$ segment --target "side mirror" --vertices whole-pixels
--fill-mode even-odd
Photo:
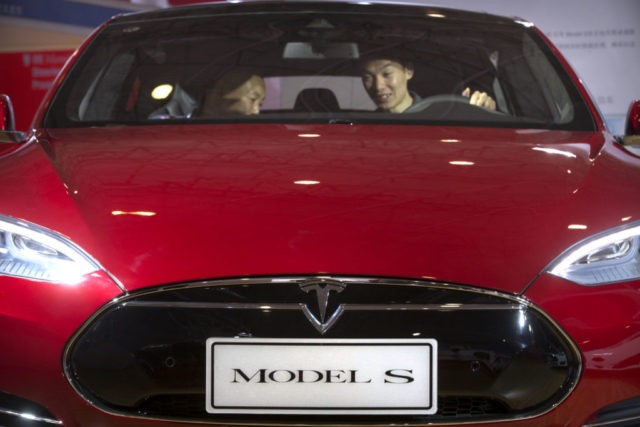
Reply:
[[[625,130],[625,134],[621,140],[622,144],[626,146],[640,147],[640,100],[636,100],[631,103],[627,116],[627,122]]]
[[[26,139],[25,134],[15,130],[15,124],[13,107],[9,96],[0,93],[0,143],[23,143]]]
[[[15,127],[14,113],[11,101],[8,95],[0,94],[0,131],[14,131]]]

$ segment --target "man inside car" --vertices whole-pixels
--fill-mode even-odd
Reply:
[[[362,80],[365,90],[377,107],[379,111],[393,113],[410,112],[410,108],[422,99],[419,95],[409,90],[408,83],[414,74],[414,68],[412,63],[398,59],[381,57],[366,60],[362,64],[361,70]],[[485,92],[476,91],[472,93],[468,86],[460,95],[469,98],[469,104],[492,110],[496,110],[496,101]]]

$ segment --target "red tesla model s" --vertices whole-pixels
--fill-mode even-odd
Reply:
[[[27,132],[14,128],[11,100],[0,96],[0,424],[6,426],[124,427],[169,426],[361,426],[365,425],[630,426],[640,423],[640,104],[631,105],[626,136],[612,136],[580,80],[537,27],[521,20],[427,6],[374,3],[267,1],[202,4],[116,16],[95,31],[65,66]]]

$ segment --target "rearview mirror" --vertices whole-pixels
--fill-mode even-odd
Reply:
[[[340,42],[290,42],[285,45],[283,54],[283,58],[288,59],[355,59],[359,58],[359,51],[356,43]]]

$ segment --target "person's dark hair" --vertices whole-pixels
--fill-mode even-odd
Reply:
[[[197,116],[227,114],[228,107],[237,101],[226,99],[227,95],[236,90],[253,78],[258,78],[262,80],[261,75],[254,69],[244,67],[232,69],[222,74],[206,92]]]
[[[239,87],[250,79],[254,75],[261,76],[255,69],[243,68],[237,68],[226,72],[221,77],[217,79],[215,83],[208,92],[212,94],[214,98],[221,98]]]
[[[412,70],[414,70],[414,63],[411,59],[404,55],[400,54],[396,52],[384,51],[376,51],[372,52],[366,53],[360,57],[358,62],[358,66],[360,70],[370,61],[386,59],[401,64],[405,68]]]

